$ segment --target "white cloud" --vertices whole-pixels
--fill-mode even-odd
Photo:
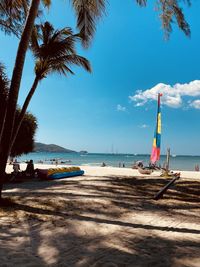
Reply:
[[[147,124],[143,124],[140,126],[139,127],[144,129],[149,127]]]
[[[117,106],[117,111],[120,111],[125,112],[126,111],[126,107],[124,107],[119,104]]]
[[[140,90],[137,91],[135,95],[131,96],[129,96],[129,99],[133,102],[135,102],[135,106],[139,107],[144,105],[149,101],[153,100],[157,100],[157,96],[159,92],[163,94],[162,99],[162,104],[174,108],[178,108],[182,106],[183,104],[183,98],[184,96],[191,97],[196,97],[200,96],[200,80],[194,80],[189,83],[183,84],[178,83],[173,86],[168,85],[163,83],[160,83],[153,87],[144,91]],[[194,101],[190,103],[190,107],[197,108],[199,108],[199,100],[194,100]]]
[[[192,107],[196,109],[200,109],[200,100],[198,99],[196,100],[195,100],[191,102],[190,102],[189,106],[190,104],[190,107]]]

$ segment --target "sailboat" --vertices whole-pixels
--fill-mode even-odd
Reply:
[[[161,136],[161,114],[160,99],[162,95],[162,94],[159,93],[158,96],[158,101],[156,125],[153,141],[152,154],[151,152],[150,161],[152,166],[146,167],[147,168],[138,167],[138,170],[140,174],[151,174],[154,168],[154,167],[159,160],[160,158],[160,154]]]
[[[160,155],[161,137],[161,108],[160,103],[161,103],[160,99],[162,95],[160,92],[158,95],[157,109],[157,113],[156,126],[153,141],[152,154],[151,152],[150,160],[151,164],[155,165],[160,159]]]

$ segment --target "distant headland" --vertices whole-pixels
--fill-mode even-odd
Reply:
[[[68,149],[65,148],[54,144],[47,144],[36,142],[34,144],[34,152],[44,152],[65,153],[78,153],[78,152]]]

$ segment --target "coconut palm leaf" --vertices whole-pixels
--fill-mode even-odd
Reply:
[[[180,4],[182,2],[187,4],[190,5],[190,0],[184,0],[180,1],[176,0],[160,0],[156,2],[156,10],[159,12],[159,16],[161,20],[163,29],[166,37],[167,39],[172,31],[172,24],[176,21],[180,29],[188,36],[190,36],[190,29],[189,25],[186,20],[181,7]],[[147,2],[147,0],[136,0],[137,4],[141,6],[146,6]]]
[[[35,34],[33,35],[32,36],[32,40],[31,47],[34,55],[37,60],[38,57],[45,60],[50,55],[51,58],[57,58],[61,56],[73,53],[74,54],[76,53],[75,46],[75,42],[80,39],[80,36],[76,34],[73,34],[71,28],[65,28],[59,31],[55,31],[52,27],[47,21],[44,25],[38,26],[34,30]],[[37,37],[40,36],[39,38]]]
[[[104,0],[72,0],[72,4],[75,10],[75,11],[77,18],[77,27],[79,30],[82,36],[82,42],[85,47],[89,47],[88,46],[93,36],[96,29],[96,23],[99,18],[105,13],[105,5],[106,1]]]
[[[27,12],[29,1],[21,0],[5,0],[0,2],[0,26],[3,31],[8,34],[13,33],[18,37],[21,32],[23,23],[24,23]]]
[[[105,12],[105,7],[107,0],[71,0],[73,6],[77,17],[77,27],[79,30],[82,37],[82,42],[84,47],[88,47],[96,29],[96,25],[98,20]],[[190,36],[190,29],[189,25],[185,19],[181,6],[181,3],[186,3],[190,6],[190,0],[157,0],[156,3],[156,8],[159,13],[160,18],[162,22],[162,26],[164,30],[166,37],[168,37],[172,30],[172,22],[176,21],[180,29],[188,36]],[[147,6],[147,0],[136,0],[136,3],[140,6]]]
[[[67,55],[59,58],[60,61],[62,62],[62,61],[68,64],[69,65],[75,65],[83,67],[86,71],[91,72],[91,67],[89,61],[85,58],[81,56],[74,54],[70,54],[72,55]]]
[[[190,36],[190,29],[189,25],[185,19],[183,12],[180,6],[179,1],[175,0],[160,0],[158,3],[158,10],[160,11],[160,15],[162,23],[163,28],[165,32],[166,37],[168,38],[172,30],[172,24],[174,21],[174,17],[180,29],[188,36]],[[185,1],[189,4],[191,3],[189,1]]]
[[[49,22],[45,22],[45,23],[41,25],[37,25],[34,30],[36,33],[32,37],[32,43],[31,47],[36,60],[35,67],[35,71],[36,75],[40,80],[44,78],[49,74],[55,72],[61,74],[67,75],[69,73],[74,74],[70,67],[70,66],[75,65],[83,67],[87,71],[91,72],[91,67],[89,61],[85,58],[81,56],[76,54],[75,43],[80,40],[80,34],[73,34],[72,28],[66,28],[59,30],[55,30]],[[39,39],[35,37],[40,36]]]
[[[22,32],[23,28],[28,12],[30,5],[30,0],[3,0],[1,1],[0,2],[0,27],[6,34],[10,34],[12,33],[18,37],[20,37]],[[51,0],[43,0],[41,1],[45,7],[49,8],[51,4]],[[38,12],[38,16],[41,16],[43,13],[41,8]]]

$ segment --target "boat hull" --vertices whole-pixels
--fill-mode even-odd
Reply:
[[[67,172],[55,173],[47,176],[47,179],[59,179],[71,177],[78,176],[80,176],[84,174],[84,171],[82,170],[78,171]]]

